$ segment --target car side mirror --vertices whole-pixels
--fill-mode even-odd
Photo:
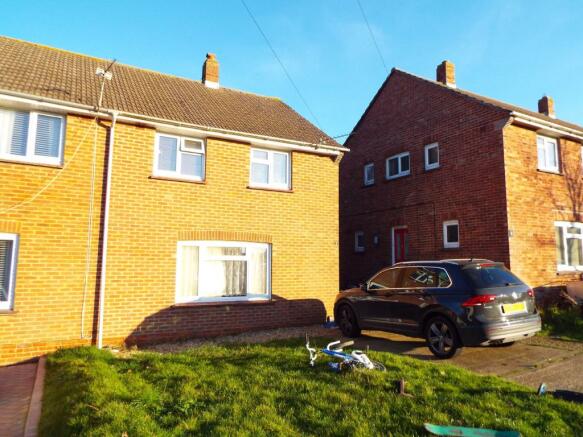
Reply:
[[[361,283],[360,285],[360,289],[363,291],[367,292],[368,291],[368,287],[366,281],[365,283]]]

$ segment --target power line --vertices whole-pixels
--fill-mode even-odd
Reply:
[[[312,110],[310,106],[302,94],[275,50],[270,41],[264,32],[256,19],[244,0],[241,0],[241,2],[264,39],[276,59],[290,82],[298,95],[308,110],[311,116],[316,123],[316,124],[320,129],[320,123],[318,119]]]
[[[361,12],[363,18],[365,22],[374,45],[383,65],[388,75],[389,71],[389,70],[386,64],[383,56],[381,52],[376,39],[372,31],[371,27],[367,18],[364,10],[361,4],[360,0],[356,0],[357,3]]]

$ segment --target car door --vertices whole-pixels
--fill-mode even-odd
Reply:
[[[390,298],[393,294],[400,279],[399,280],[403,268],[394,267],[384,269],[373,276],[365,285],[365,295],[359,300],[357,310],[361,320],[361,327],[383,329],[392,323],[392,318],[391,307],[389,303]]]
[[[405,332],[418,333],[424,308],[430,304],[432,300],[429,290],[439,287],[440,279],[437,269],[430,266],[417,265],[404,267],[399,281],[398,288],[394,290],[390,298],[391,310],[394,319],[395,329]]]

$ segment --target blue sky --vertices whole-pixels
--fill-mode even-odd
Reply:
[[[545,94],[554,97],[557,117],[583,125],[583,2],[577,1],[403,1],[360,0],[389,70],[395,66],[425,77],[434,78],[436,65],[446,58],[456,63],[456,79],[459,87],[535,110],[538,98]],[[116,58],[120,62],[199,80],[205,52],[216,52],[221,64],[221,85],[281,98],[309,119],[314,120],[288,80],[239,0],[208,1],[86,1],[23,1],[3,2],[0,23],[1,34],[104,58]],[[387,75],[355,0],[270,1],[246,0],[248,4],[319,121],[319,126],[333,137],[350,131]]]

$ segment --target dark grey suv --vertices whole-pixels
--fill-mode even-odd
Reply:
[[[426,339],[429,350],[439,358],[450,358],[464,346],[511,344],[515,341],[532,336],[541,329],[541,319],[535,307],[533,291],[502,264],[479,258],[456,260],[403,262],[381,270],[359,288],[346,290],[339,293],[335,303],[335,319],[344,335],[350,337],[360,336],[361,329],[389,331]]]

